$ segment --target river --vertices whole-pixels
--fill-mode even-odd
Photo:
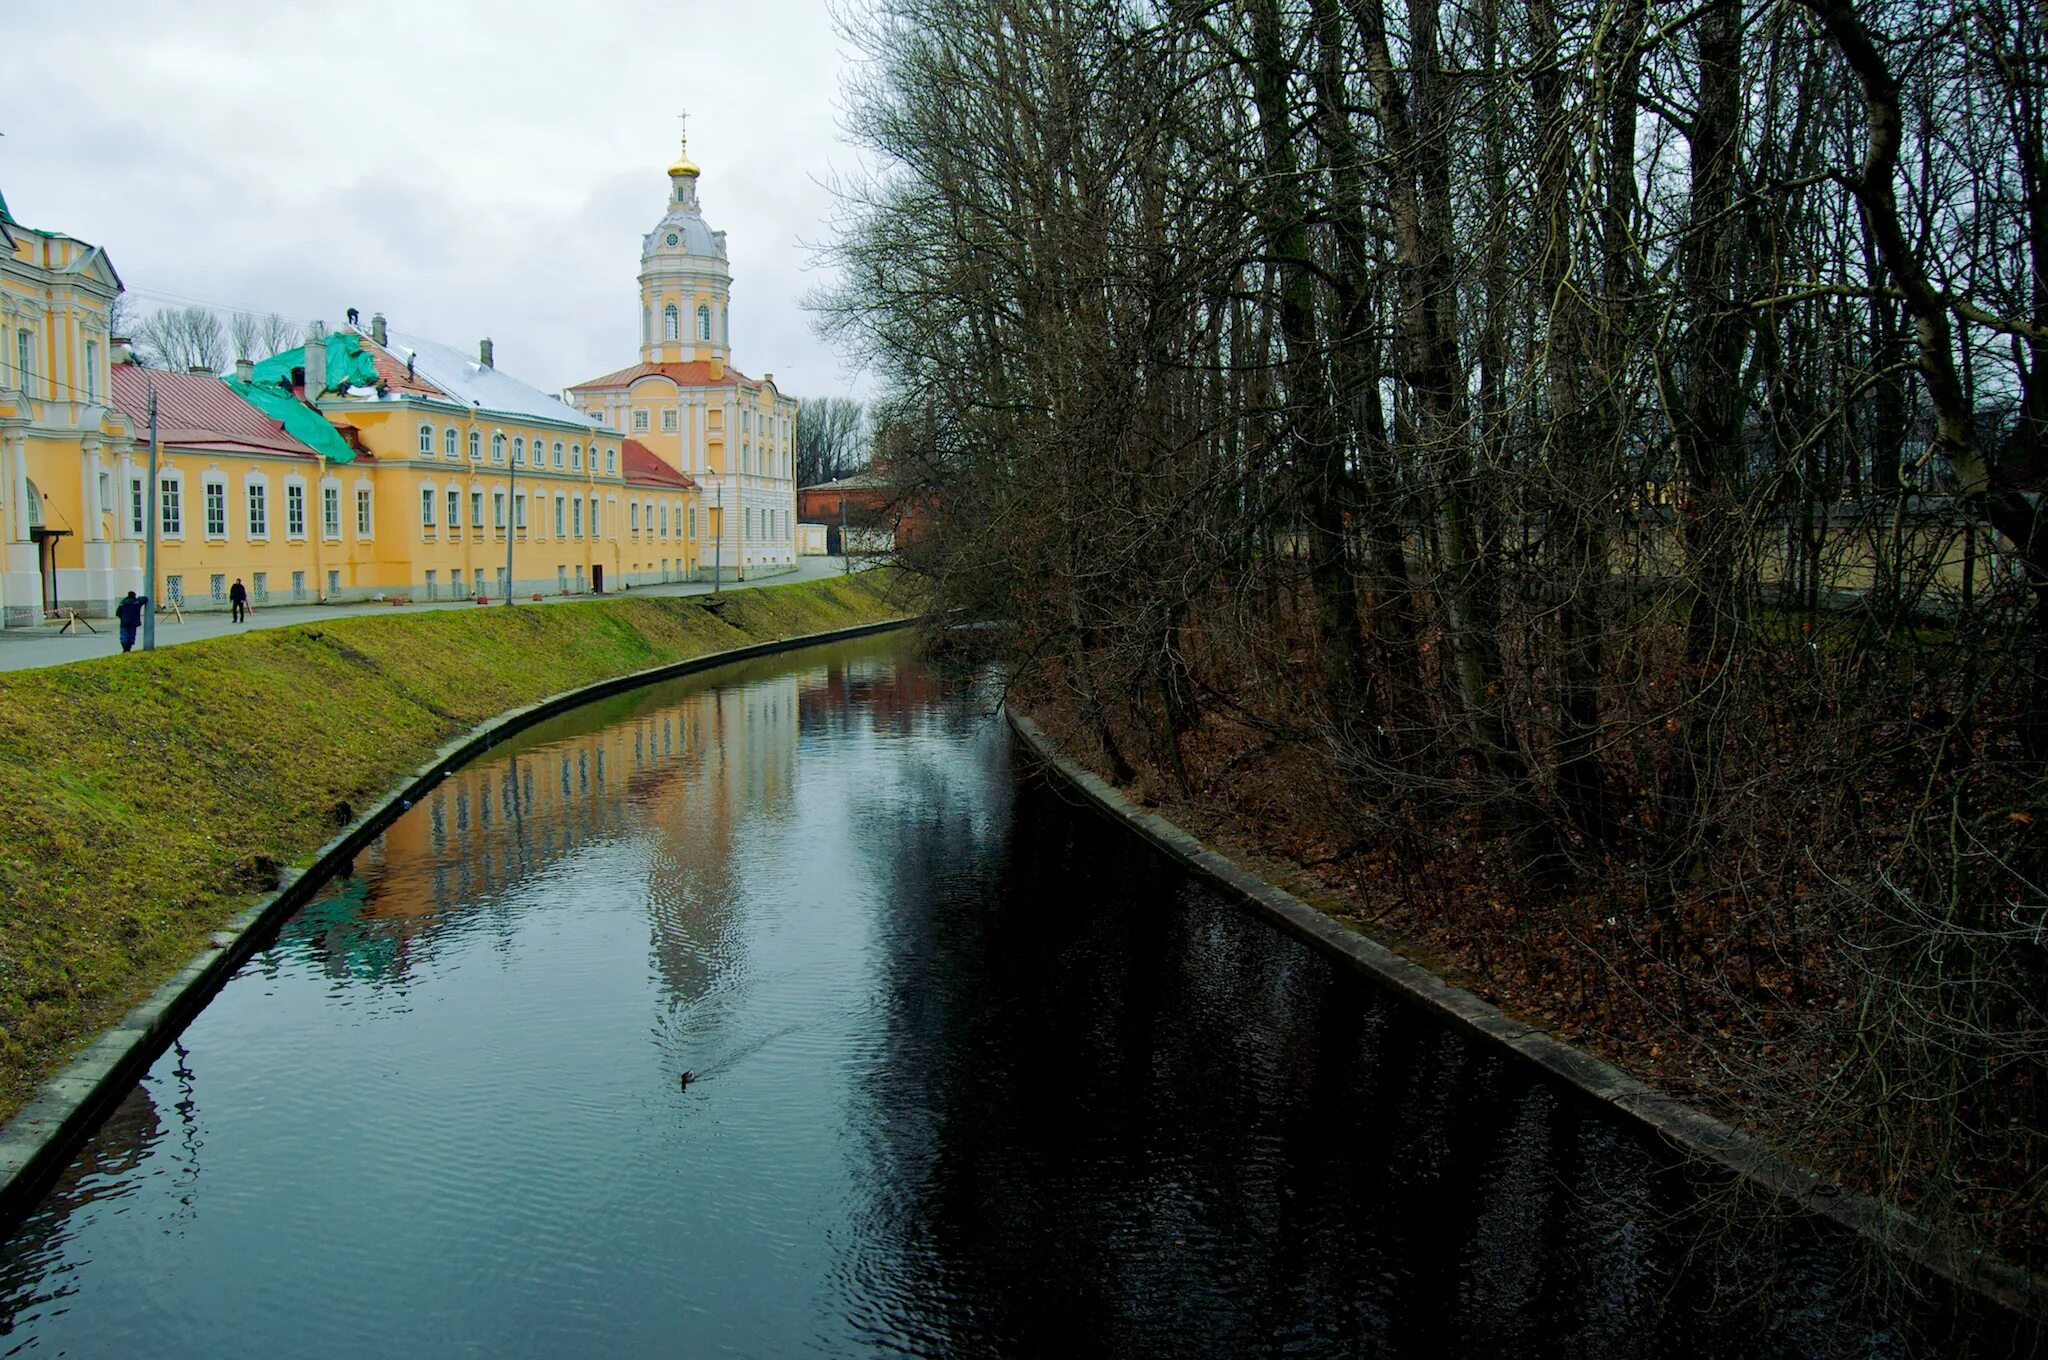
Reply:
[[[81,1356],[608,1356],[1875,1355],[2004,1353],[2017,1343],[1932,1296],[1911,1300],[1850,1243],[1677,1166],[1658,1147],[1511,1062],[1400,1006],[1184,875],[1016,763],[987,674],[929,663],[900,636],[799,651],[602,701],[534,728],[442,781],[253,958],[159,1060],[0,1251],[0,1353]]]

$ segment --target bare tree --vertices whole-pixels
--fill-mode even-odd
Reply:
[[[236,311],[228,314],[227,330],[235,358],[263,359],[301,343],[301,332],[298,325],[275,313],[260,314]]]
[[[218,314],[204,306],[162,307],[143,318],[132,337],[138,355],[151,366],[179,371],[196,368],[219,373],[232,359],[227,331]]]
[[[801,401],[796,433],[797,453],[796,469],[798,486],[808,486],[836,479],[864,467],[869,461],[868,447],[870,438],[865,405],[856,399],[838,396],[806,399]]]
[[[1179,791],[1316,856],[1477,976],[1578,1012],[1589,1035],[1642,1034],[1860,1186],[1998,1242],[2038,1240],[2048,1217],[2048,957],[2039,924],[2048,853],[2029,833],[2048,791],[2048,379],[2048,220],[2038,15],[2020,0],[1708,0],[873,0],[851,32],[868,55],[848,116],[881,170],[846,189],[840,289],[820,300],[824,327],[893,378],[871,414],[891,432],[891,479],[934,512],[915,559],[948,607],[1007,618],[1019,688],[1096,749],[1110,774]],[[804,481],[836,474],[829,401],[800,421]]]

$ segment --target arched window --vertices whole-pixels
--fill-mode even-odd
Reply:
[[[481,460],[481,448],[480,433],[473,430],[468,435],[468,445],[469,457],[473,460]]]
[[[525,442],[523,438],[516,435],[513,439],[512,456],[513,464],[518,465],[523,464],[525,452]]]
[[[700,304],[697,311],[698,340],[708,342],[711,338],[711,314],[708,305]]]
[[[553,466],[557,469],[561,469],[564,465],[564,444],[558,440],[553,443]]]
[[[506,444],[506,437],[501,433],[494,433],[492,440],[492,446],[491,453],[493,462],[502,464],[505,460]]]
[[[423,424],[419,427],[418,436],[418,450],[420,455],[424,457],[431,457],[433,452],[433,437],[431,425]]]
[[[459,457],[458,446],[458,431],[453,427],[447,427],[444,433],[444,453],[447,458],[454,459]]]
[[[664,308],[663,317],[663,326],[664,340],[675,340],[679,338],[679,317],[677,307],[673,304],[669,304]]]

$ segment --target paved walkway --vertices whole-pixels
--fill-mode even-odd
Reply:
[[[159,616],[155,640],[159,648],[235,633],[359,615],[383,615],[455,608],[503,607],[501,601],[481,607],[466,599],[397,605],[373,603],[267,606],[251,611],[249,623],[234,624],[228,611],[187,612],[183,623]],[[0,671],[38,668],[119,653],[117,630],[112,620],[93,620],[96,633],[60,634],[55,625],[0,630]],[[842,574],[847,567],[840,557],[799,556],[797,570],[777,575],[756,575],[744,581],[726,580],[726,591],[817,580]],[[601,597],[585,595],[544,595],[541,604],[584,602],[594,599],[711,594],[711,584],[694,582],[642,587]],[[529,596],[516,602],[515,607],[529,607],[534,603]]]

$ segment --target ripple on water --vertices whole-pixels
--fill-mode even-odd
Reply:
[[[1627,1132],[1364,987],[1012,770],[985,679],[946,672],[886,640],[807,652],[616,698],[550,721],[445,780],[238,974],[141,1083],[0,1254],[0,1322],[9,1354],[563,1355],[1902,1354],[1896,1311],[1856,1298],[1844,1243],[1782,1220],[1763,1233]]]

